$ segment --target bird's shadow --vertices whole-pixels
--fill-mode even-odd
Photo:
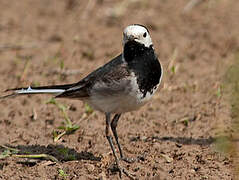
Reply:
[[[76,160],[80,161],[81,160],[100,161],[101,159],[101,157],[96,157],[93,153],[85,151],[82,151],[79,153],[73,149],[66,147],[62,145],[53,145],[51,144],[46,146],[40,145],[25,145],[11,146],[7,145],[5,146],[10,148],[8,149],[16,149],[17,151],[16,155],[17,154],[26,155],[33,155],[46,154],[52,156],[58,160],[60,162],[72,161]],[[6,148],[0,147],[0,153],[4,151]]]
[[[197,138],[197,139],[190,137],[173,137],[167,136],[161,137],[155,136],[151,138],[154,140],[165,141],[169,141],[181,144],[187,145],[191,145],[195,144],[196,145],[200,145],[204,146],[212,144],[216,139],[212,137],[206,138]]]
[[[33,155],[46,154],[52,156],[58,160],[60,162],[73,161],[78,160],[76,161],[84,160],[97,161],[101,161],[101,157],[96,157],[93,153],[85,151],[78,152],[73,149],[66,147],[62,145],[55,145],[51,144],[46,146],[40,145],[24,145],[10,146],[8,145],[6,146],[10,148],[8,149],[15,149],[18,151],[14,153],[16,154],[25,155]],[[200,145],[204,146],[209,145],[215,142],[217,138],[208,137],[210,138],[199,138],[197,139],[189,137],[177,137],[165,136],[163,137],[153,136],[147,138],[146,141],[150,141],[154,140],[159,141],[169,141],[181,144],[188,145],[197,144],[195,145]],[[0,155],[4,153],[4,150],[7,148],[0,147]],[[135,141],[140,140],[140,138],[135,138],[130,141]]]

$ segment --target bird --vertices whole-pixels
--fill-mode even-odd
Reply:
[[[137,110],[148,102],[157,90],[161,82],[163,74],[163,68],[155,52],[152,40],[150,36],[149,31],[144,25],[136,24],[132,24],[123,29],[123,46],[122,53],[117,56],[104,65],[95,70],[78,82],[70,84],[33,87],[7,89],[6,92],[13,92],[0,98],[2,99],[19,95],[38,94],[53,94],[57,98],[64,98],[77,99],[83,101],[88,104],[94,109],[104,113],[106,125],[105,130],[105,134],[113,154],[114,158],[120,177],[124,169],[120,166],[119,161],[123,160],[129,163],[131,159],[124,156],[119,140],[117,132],[117,124],[122,114],[132,111]],[[120,157],[119,159],[116,152],[113,142],[113,136],[118,148]],[[113,118],[110,117],[114,114]]]

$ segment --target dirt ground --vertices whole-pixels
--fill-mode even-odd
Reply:
[[[122,1],[110,0],[83,1],[71,0],[28,0],[0,1],[0,89],[3,95],[5,89],[21,86],[59,84],[76,82],[93,70],[105,63],[122,51],[122,31],[127,25],[136,23],[143,24],[149,28],[155,49],[164,67],[163,84],[150,103],[138,111],[124,114],[118,125],[118,134],[126,156],[137,158],[137,162],[130,164],[121,161],[122,166],[137,179],[180,179],[221,180],[238,179],[233,174],[233,157],[229,154],[225,154],[217,147],[216,140],[222,133],[232,131],[230,126],[232,119],[230,108],[230,104],[222,90],[223,79],[228,67],[232,64],[239,50],[239,5],[238,0],[211,0],[203,1],[191,9],[185,8],[189,0],[150,0],[126,0]],[[13,180],[32,179],[36,180],[51,179],[103,179],[119,179],[118,173],[114,171],[113,165],[114,159],[104,133],[105,125],[104,116],[100,113],[95,111],[91,114],[82,102],[71,100],[56,100],[68,107],[66,111],[73,123],[79,125],[79,129],[71,135],[66,135],[57,142],[53,142],[52,132],[62,125],[64,118],[62,114],[55,105],[46,103],[50,97],[46,95],[36,95],[0,100],[0,144],[17,149],[17,153],[13,150],[0,147],[0,179]],[[54,156],[59,162],[53,162],[47,159],[18,158],[16,154],[46,154]],[[122,179],[130,179],[124,175]]]

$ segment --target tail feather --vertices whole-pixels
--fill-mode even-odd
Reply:
[[[35,90],[48,89],[63,89],[65,90],[70,88],[75,85],[75,83],[73,84],[58,85],[43,86],[36,87],[29,87],[31,88]],[[19,88],[14,88],[5,90],[5,92],[19,90],[26,89],[30,88],[28,87],[23,87]]]
[[[18,95],[35,94],[53,94],[57,95],[62,93],[67,89],[73,86],[75,84],[68,84],[64,85],[58,85],[48,86],[32,87],[28,86],[30,87],[8,89],[4,92],[12,92],[12,94],[10,94],[0,97],[0,99],[8,98],[9,97],[13,97]]]

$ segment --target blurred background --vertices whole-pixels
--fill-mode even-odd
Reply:
[[[125,114],[119,123],[118,132],[123,148],[127,155],[134,157],[139,157],[139,161],[131,165],[123,164],[130,172],[140,179],[231,179],[238,176],[238,129],[239,97],[238,93],[239,61],[239,2],[235,0],[150,0],[80,0],[36,0],[8,1],[0,0],[0,88],[2,92],[6,89],[21,86],[59,84],[77,82],[86,75],[122,52],[122,31],[129,24],[141,24],[148,27],[157,53],[164,69],[163,82],[160,89],[149,104],[139,111]],[[81,102],[68,100],[60,100],[61,106],[55,102],[49,104],[49,96],[30,96],[0,101],[0,144],[7,144],[25,153],[47,153],[58,158],[62,162],[48,165],[46,161],[34,161],[27,159],[17,159],[6,154],[6,149],[1,148],[0,163],[0,179],[7,179],[14,178],[37,179],[118,179],[117,173],[109,168],[113,158],[104,135],[104,122],[102,114],[95,112],[89,107]],[[77,129],[72,135],[63,137],[57,142],[52,142],[55,130],[64,123],[65,112],[73,124],[78,124]]]

